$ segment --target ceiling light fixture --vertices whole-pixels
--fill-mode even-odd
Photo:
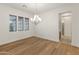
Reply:
[[[34,17],[32,18],[31,19],[32,22],[36,25],[42,21],[42,20],[38,14],[38,7],[37,9],[38,5],[36,3],[35,6],[36,7],[35,11],[36,9]]]
[[[22,7],[27,8],[27,5],[26,4],[22,4]]]

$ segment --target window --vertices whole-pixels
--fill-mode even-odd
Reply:
[[[25,18],[25,17],[18,16],[18,19],[17,16],[13,15],[10,15],[10,19],[9,23],[10,23],[9,27],[9,31],[12,32],[21,31],[25,31],[29,30],[29,18]]]
[[[17,30],[17,17],[13,15],[10,15],[10,19],[9,24],[10,24],[9,29],[10,32],[16,32]]]
[[[24,25],[24,29],[25,31],[29,30],[29,18],[25,18]]]
[[[24,31],[24,18],[19,16],[18,17],[18,31]]]

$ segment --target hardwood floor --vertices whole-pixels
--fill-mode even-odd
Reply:
[[[79,55],[79,48],[65,44],[61,43],[59,43],[51,41],[36,37],[32,37],[25,39],[10,43],[0,46],[0,55]]]
[[[72,37],[70,36],[63,36],[63,34],[60,41],[63,43],[68,44],[70,45],[72,42]]]

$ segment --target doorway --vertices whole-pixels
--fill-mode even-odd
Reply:
[[[70,44],[71,44],[72,40],[72,18],[71,20],[72,16],[72,13],[70,12],[63,12],[65,13],[60,13],[59,16],[60,17],[59,22],[59,39],[61,43]]]

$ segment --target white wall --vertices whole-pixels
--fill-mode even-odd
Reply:
[[[72,21],[73,19],[72,24],[72,32],[73,30],[72,34],[72,38],[73,40],[72,41],[72,45],[77,46],[79,47],[79,5],[77,8],[76,6],[73,10]]]
[[[36,26],[36,30],[37,36],[51,40],[58,41],[58,18],[56,13],[54,12],[50,12],[52,11],[48,12],[45,13],[41,14],[40,15],[41,19],[42,17],[42,22],[37,25]]]
[[[20,16],[27,17],[31,18],[32,16],[33,15],[27,12],[24,12],[13,8],[7,7],[9,6],[0,5],[0,45],[3,44],[14,41],[25,38],[32,36],[33,36],[33,26],[31,22],[30,23],[30,27],[29,25],[30,29],[31,30],[24,32],[26,31],[22,32],[9,32],[9,17],[10,13],[12,15]]]

